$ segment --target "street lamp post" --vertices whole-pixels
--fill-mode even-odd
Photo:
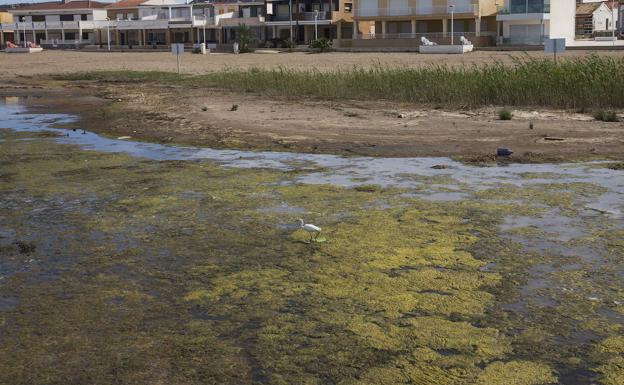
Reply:
[[[290,33],[290,37],[291,43],[294,39],[293,38],[293,27],[292,8],[292,0],[289,0],[289,19]]]
[[[454,4],[450,4],[449,7],[451,11],[451,45],[455,44],[454,43],[454,10],[455,6]]]
[[[500,44],[501,36],[500,30],[500,26],[501,22],[497,20],[499,19],[498,18],[497,16],[496,26],[496,38],[497,44]],[[496,0],[495,3],[496,11],[496,15],[498,16],[498,14],[500,10],[499,0]]]
[[[615,16],[616,18],[615,14],[616,8],[614,0],[611,4],[612,8],[612,37],[614,47],[615,45],[615,39],[616,41],[615,35],[616,25]]]
[[[107,23],[107,45],[109,53],[111,51],[110,34],[110,18],[107,17],[106,19]]]
[[[317,10],[314,11],[315,27],[315,40],[318,40],[318,21],[319,11]]]

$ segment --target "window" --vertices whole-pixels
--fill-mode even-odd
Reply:
[[[83,32],[82,35],[82,39],[85,40],[89,40],[90,36],[89,38],[89,33],[87,32]]]
[[[86,21],[87,19],[87,14],[81,14],[80,17],[82,18],[79,18],[83,21]]]
[[[68,14],[63,14],[65,15],[60,15],[60,21],[74,21],[74,15]]]
[[[44,22],[45,20],[45,16],[43,15],[33,15],[32,17],[32,21],[35,22]]]
[[[345,3],[344,6],[344,11],[347,12],[351,12],[352,10],[352,3]]]
[[[65,35],[65,40],[75,40],[76,38],[76,33],[72,32],[66,32]]]

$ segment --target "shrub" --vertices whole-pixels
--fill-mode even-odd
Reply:
[[[593,114],[593,115],[596,120],[606,122],[618,122],[619,120],[617,114],[613,111],[598,111]]]
[[[510,110],[503,109],[498,112],[499,119],[502,120],[511,120],[513,116],[513,115]]]
[[[318,50],[321,52],[325,52],[331,50],[333,42],[334,41],[324,38],[319,38],[321,39],[314,40],[309,44],[309,48],[313,49]]]
[[[289,39],[284,40],[284,47],[289,49],[290,50],[296,48],[296,42],[292,39],[289,38]]]

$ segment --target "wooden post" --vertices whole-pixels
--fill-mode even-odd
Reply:
[[[415,36],[417,32],[417,23],[416,19],[412,19],[411,22],[411,31],[412,37],[416,37]]]

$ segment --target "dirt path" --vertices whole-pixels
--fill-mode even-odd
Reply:
[[[105,84],[75,82],[55,91],[22,85],[5,88],[4,94],[40,95],[44,98],[31,98],[28,103],[33,107],[43,106],[48,110],[80,114],[82,127],[112,136],[128,136],[149,141],[231,148],[385,156],[452,156],[474,161],[492,160],[497,147],[509,147],[515,152],[514,161],[558,161],[593,158],[624,158],[624,124],[599,122],[588,115],[559,111],[514,110],[514,120],[498,121],[497,108],[453,111],[378,101],[343,101],[339,103],[319,100],[298,100],[268,99],[256,94],[239,94],[217,90],[148,84]]]

